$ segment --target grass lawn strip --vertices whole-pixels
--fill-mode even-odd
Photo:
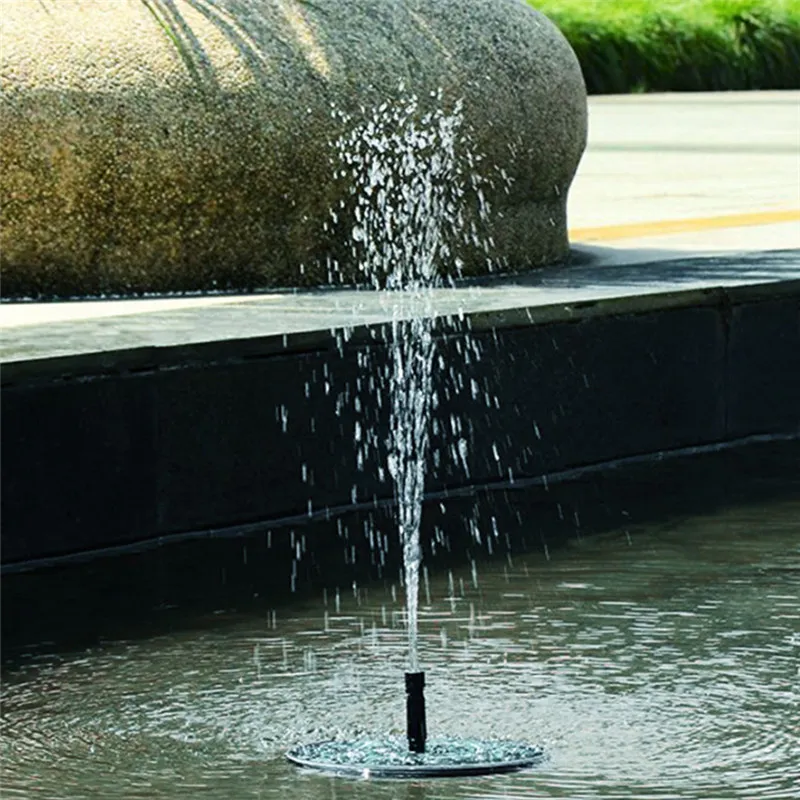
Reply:
[[[655,91],[698,91],[800,88],[800,0],[626,0],[527,0],[531,5],[544,13],[558,25],[575,50],[582,67],[589,92],[595,94]]]

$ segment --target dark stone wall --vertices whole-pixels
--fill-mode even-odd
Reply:
[[[481,481],[507,477],[509,467],[516,476],[546,473],[574,466],[725,439],[725,326],[720,314],[715,308],[692,307],[634,315],[589,318],[576,322],[513,329],[486,336],[485,357],[477,367],[500,397],[499,407],[474,419],[475,435],[472,472]],[[497,461],[489,451],[494,442],[501,457]]]
[[[387,352],[379,340],[363,330],[341,349],[328,333],[283,344],[273,339],[222,342],[158,353],[103,355],[5,366],[2,377],[2,557],[4,564],[147,540],[312,515],[335,516],[348,508],[377,506],[392,496],[390,482],[377,476],[383,462],[388,418],[387,388],[369,389],[369,380],[385,368]],[[800,287],[771,296],[710,292],[693,304],[655,303],[652,296],[643,310],[562,314],[560,319],[530,324],[476,325],[469,337],[482,356],[466,366],[463,354],[467,334],[448,332],[439,343],[445,369],[436,372],[438,465],[431,463],[427,488],[432,492],[525,478],[624,457],[732,440],[756,434],[780,434],[800,431]],[[376,436],[359,466],[355,422]],[[467,442],[467,472],[455,453],[459,437]],[[462,430],[453,435],[453,418]]]
[[[735,306],[731,312],[726,368],[727,382],[726,390],[727,408],[726,429],[730,437],[735,438],[756,433],[768,433],[778,430],[797,430],[800,425],[800,302],[796,297]]]
[[[143,377],[114,376],[92,380],[57,380],[35,385],[20,385],[2,390],[2,538],[3,562],[45,554],[79,550],[145,538],[157,532],[156,506],[157,482],[156,426],[153,383]]]

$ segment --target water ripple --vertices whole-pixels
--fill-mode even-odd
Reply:
[[[430,599],[420,607],[420,651],[427,672],[429,730],[443,734],[528,741],[546,748],[547,760],[535,769],[515,775],[444,782],[344,782],[298,772],[282,760],[290,746],[321,739],[404,733],[403,674],[407,638],[402,611],[390,588],[371,587],[368,600],[342,599],[338,613],[321,601],[285,608],[274,626],[259,616],[242,615],[152,639],[110,642],[80,653],[36,654],[3,674],[0,722],[4,796],[57,798],[278,797],[331,798],[525,798],[536,797],[737,800],[795,798],[800,757],[800,612],[800,529],[796,504],[769,508],[770,525],[746,530],[753,511],[719,520],[697,519],[617,536],[584,539],[546,560],[538,555],[516,556],[514,570],[499,562],[482,564],[476,586],[470,573],[430,575]],[[459,578],[464,579],[464,596],[452,597]]]

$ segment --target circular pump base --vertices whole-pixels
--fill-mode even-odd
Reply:
[[[523,743],[504,741],[438,737],[428,739],[425,753],[410,753],[406,739],[399,737],[382,737],[343,741],[325,741],[296,747],[285,754],[288,760],[299,766],[341,776],[364,778],[389,778],[406,779],[495,774],[514,771],[534,766],[543,760],[543,749]]]

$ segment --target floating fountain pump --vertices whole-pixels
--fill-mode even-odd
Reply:
[[[346,741],[325,741],[299,746],[287,752],[287,759],[298,766],[334,775],[357,778],[426,778],[506,773],[534,766],[545,757],[541,748],[520,742],[446,737],[427,738],[424,691],[425,683],[425,672],[405,673],[407,724],[407,741],[398,736],[367,737]]]

